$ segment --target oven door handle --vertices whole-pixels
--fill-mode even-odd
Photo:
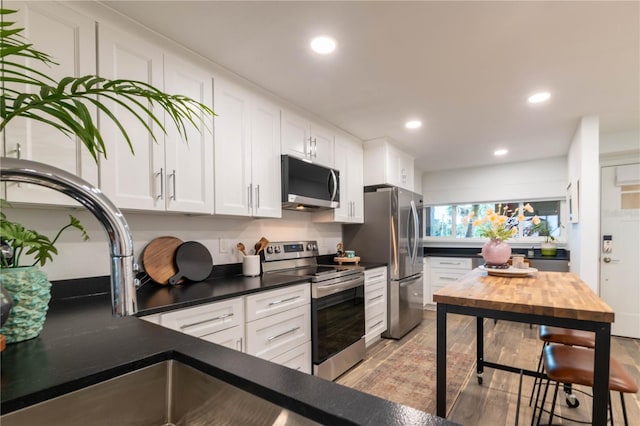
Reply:
[[[359,274],[356,278],[339,282],[334,284],[314,286],[314,293],[313,297],[317,299],[322,297],[343,291],[358,287],[364,285],[364,274]]]

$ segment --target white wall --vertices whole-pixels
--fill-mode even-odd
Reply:
[[[565,197],[567,180],[567,157],[555,157],[546,159],[479,167],[423,173],[422,191],[425,204],[469,203],[474,202],[522,200],[535,200]]]
[[[612,154],[629,153],[637,155],[640,150],[640,132],[636,131],[627,131],[629,132],[604,133],[600,135],[599,150],[601,156],[604,156]]]
[[[581,119],[570,146],[567,164],[569,179],[573,185],[578,184],[579,223],[568,223],[568,245],[571,252],[570,270],[578,275],[594,292],[598,293],[599,269],[599,244],[600,210],[599,196],[600,192],[599,153],[599,118],[595,116],[588,116]]]
[[[283,211],[283,219],[257,219],[224,217],[134,213],[124,212],[133,236],[135,258],[139,261],[142,251],[147,243],[156,237],[167,235],[178,237],[184,241],[199,241],[207,247],[212,255],[214,264],[223,264],[241,262],[241,257],[235,247],[238,242],[243,242],[247,248],[251,248],[263,236],[271,241],[283,241],[303,239],[318,239],[320,254],[334,253],[336,244],[341,241],[341,224],[321,224],[311,222],[309,213],[289,211]],[[52,238],[60,227],[68,223],[68,215],[71,214],[80,219],[90,235],[90,240],[84,243],[75,229],[66,230],[57,246],[59,254],[43,268],[50,280],[55,280],[109,275],[110,271],[108,239],[104,230],[92,214],[85,210],[58,209],[39,207],[16,207],[3,210],[9,218],[19,221],[24,225]],[[221,253],[221,241],[228,249],[228,253]]]

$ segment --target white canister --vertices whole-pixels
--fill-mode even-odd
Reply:
[[[261,274],[260,261],[260,255],[248,255],[243,257],[243,275],[251,277],[259,276]]]

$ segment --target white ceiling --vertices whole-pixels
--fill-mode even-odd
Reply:
[[[581,116],[599,115],[601,133],[637,131],[640,127],[640,1],[542,2],[320,1],[316,2],[108,1],[108,5],[290,102],[364,140],[387,136],[416,156],[416,166],[425,171],[456,168],[565,155]],[[310,39],[317,34],[329,34],[337,39],[338,49],[332,56],[319,56],[308,49]],[[528,106],[526,97],[539,90],[551,91],[552,99],[544,105]],[[409,118],[418,118],[424,122],[422,129],[409,131],[402,126]],[[493,150],[504,147],[511,152],[504,158],[494,158]]]

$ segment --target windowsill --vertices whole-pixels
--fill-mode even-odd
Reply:
[[[424,247],[459,247],[463,248],[468,247],[481,247],[489,240],[485,238],[463,238],[465,239],[446,237],[423,237]],[[531,238],[523,238],[507,240],[509,245],[515,248],[524,248],[539,247],[542,243],[547,241],[544,237],[535,237]],[[567,243],[566,240],[556,239],[554,242],[558,248],[566,247]]]

